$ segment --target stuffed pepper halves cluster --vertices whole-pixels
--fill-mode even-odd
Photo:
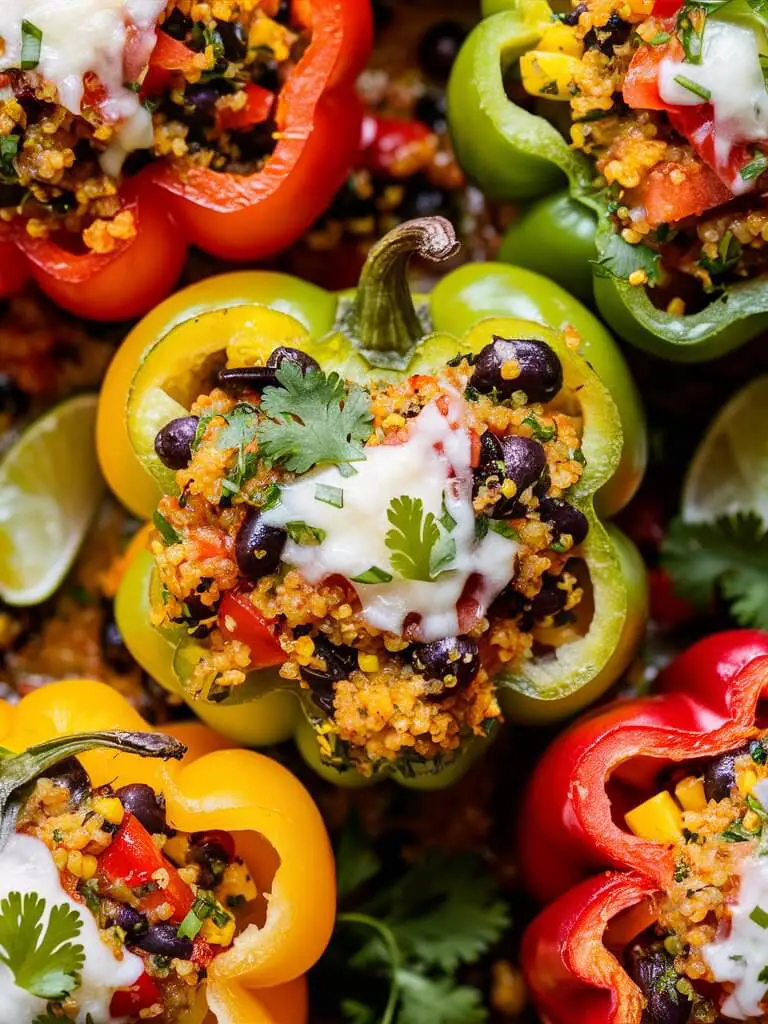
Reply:
[[[764,19],[753,4],[735,0],[713,3],[672,0],[584,0],[557,14],[545,0],[486,0],[486,18],[470,36],[454,66],[449,95],[451,131],[461,165],[490,196],[537,201],[513,228],[502,256],[533,267],[552,266],[554,276],[593,294],[607,323],[625,339],[665,358],[689,360],[711,359],[765,330],[768,305],[764,283],[768,222],[761,197],[767,168],[768,94],[763,71],[767,51]]]
[[[615,509],[635,487],[638,467],[631,442],[618,490],[611,480],[622,458],[621,424],[611,395],[578,351],[581,339],[572,325],[561,332],[534,323],[499,317],[480,321],[463,336],[425,331],[406,286],[405,265],[414,248],[435,256],[453,251],[450,226],[439,221],[409,222],[373,250],[354,301],[313,290],[331,318],[318,341],[299,322],[314,319],[297,308],[297,319],[259,305],[232,306],[176,326],[147,351],[131,382],[126,419],[132,448],[166,492],[155,509],[150,545],[155,569],[142,575],[148,613],[120,617],[124,636],[139,660],[199,708],[249,702],[268,692],[299,695],[326,765],[370,776],[380,770],[430,776],[488,738],[504,708],[514,715],[537,715],[539,703],[551,701],[559,713],[609,685],[630,656],[642,615],[642,583],[631,593],[635,556],[622,536],[607,531],[594,512],[593,495],[601,486]],[[142,634],[151,629],[169,653],[161,670]],[[625,372],[614,349],[599,355],[594,359],[619,379]],[[276,278],[251,274],[253,301]],[[287,296],[309,287],[282,277]],[[244,708],[229,708],[242,727]],[[120,492],[119,470],[110,477]]]
[[[303,787],[278,763],[251,752],[228,748],[222,739],[196,723],[175,727],[180,739],[146,731],[147,725],[122,697],[100,682],[75,681],[53,684],[31,694],[14,707],[0,703],[0,737],[5,748],[0,770],[0,1018],[14,1024],[164,1021],[168,1024],[193,1024],[214,1018],[222,1024],[300,1024],[308,1018],[304,974],[322,953],[334,927],[335,891],[332,854],[320,815]]]
[[[661,696],[618,702],[577,723],[554,743],[537,768],[523,807],[521,845],[524,873],[541,899],[556,898],[531,925],[524,943],[524,964],[535,1001],[547,1024],[566,1024],[576,1019],[585,1024],[718,1024],[722,1021],[768,1021],[768,965],[765,958],[768,923],[768,737],[760,721],[760,703],[768,685],[768,633],[744,630],[712,635],[682,654],[661,676]],[[591,871],[610,866],[618,870],[590,877]]]

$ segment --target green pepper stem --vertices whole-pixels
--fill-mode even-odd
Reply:
[[[108,748],[145,757],[167,759],[181,759],[186,751],[186,747],[174,738],[156,733],[131,732],[115,730],[78,734],[60,737],[43,742],[17,754],[6,750],[0,751],[0,850],[4,846],[13,830],[20,803],[21,791],[46,771],[70,757],[98,748]]]
[[[415,255],[433,262],[442,262],[456,253],[459,247],[453,226],[444,218],[436,216],[415,219],[402,223],[387,234],[371,249],[362,272],[351,316],[353,328],[363,349],[406,355],[426,332],[415,307],[408,282],[407,271],[411,256]]]

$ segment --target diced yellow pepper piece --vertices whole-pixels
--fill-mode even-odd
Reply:
[[[619,12],[620,16],[626,20],[633,16],[643,18],[650,16],[654,5],[654,0],[626,0],[625,4]]]
[[[563,53],[548,53],[541,50],[534,50],[526,53],[521,57],[520,64],[522,83],[528,94],[554,100],[570,100],[577,92],[575,81],[581,67],[581,60]]]
[[[378,671],[379,667],[379,663],[378,656],[374,654],[366,654],[362,652],[358,652],[358,664],[361,671],[367,673],[373,673]]]
[[[583,55],[583,44],[576,34],[573,28],[558,21],[546,29],[537,46],[537,50],[552,53],[560,53],[579,58]]]
[[[635,835],[644,839],[666,843],[674,843],[682,838],[682,811],[669,792],[661,791],[633,809],[625,815],[626,824]]]
[[[700,811],[705,809],[707,805],[707,800],[705,794],[703,780],[694,776],[688,776],[679,782],[675,788],[675,797],[685,811]]]
[[[200,933],[201,937],[207,942],[211,944],[225,946],[231,945],[234,939],[236,924],[234,917],[230,916],[225,924],[220,926],[215,924],[211,917],[204,920]]]
[[[737,786],[741,795],[745,797],[751,793],[758,780],[757,774],[750,767],[739,774],[737,778]]]

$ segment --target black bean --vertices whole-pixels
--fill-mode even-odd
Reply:
[[[584,37],[584,45],[586,49],[598,49],[608,57],[612,54],[615,46],[624,44],[628,38],[631,27],[629,23],[622,20],[617,13],[613,12],[604,26],[592,28]]]
[[[200,867],[199,884],[204,888],[214,888],[221,880],[225,867],[233,861],[235,854],[234,842],[230,834],[216,830],[194,833],[190,838],[189,859]]]
[[[305,374],[310,370],[320,370],[320,365],[313,357],[299,349],[287,346],[280,346],[273,350],[267,360],[267,367],[280,368],[285,361],[288,361],[296,364],[302,369]]]
[[[190,125],[204,126],[213,122],[216,111],[216,104],[221,95],[221,91],[209,84],[203,83],[188,86],[184,95],[186,120]]]
[[[559,577],[545,576],[542,582],[542,590],[530,601],[530,609],[535,619],[540,619],[555,615],[563,609],[567,599],[567,592],[558,586]]]
[[[312,691],[314,702],[326,713],[332,712],[334,697],[334,683],[348,677],[358,667],[357,652],[351,647],[334,645],[323,636],[314,637],[315,654],[324,660],[326,668],[322,669],[306,666],[300,668],[301,675]]]
[[[282,24],[286,25],[290,23],[291,17],[291,0],[280,0],[277,13],[275,15],[275,20]]]
[[[218,374],[218,385],[228,392],[238,393],[244,391],[260,392],[267,386],[279,387],[275,368],[254,366],[252,367],[239,367],[220,370]]]
[[[192,455],[192,447],[196,434],[199,420],[197,416],[186,416],[172,420],[157,433],[154,445],[156,453],[166,467],[173,470],[178,470],[186,467],[190,462]]]
[[[747,751],[748,747],[742,747],[734,751],[729,752],[711,760],[705,768],[703,776],[705,796],[707,800],[719,801],[729,797],[736,784],[735,761]]]
[[[468,383],[481,393],[489,393],[495,390],[504,399],[518,391],[524,392],[529,402],[546,402],[553,398],[561,389],[563,382],[562,366],[558,356],[548,344],[536,339],[517,339],[509,340],[494,335],[493,341],[484,347],[475,357],[473,374]],[[519,374],[513,378],[503,376],[503,366],[517,363]]]
[[[150,954],[187,960],[191,957],[193,945],[192,940],[185,938],[180,938],[177,934],[177,926],[169,923],[158,923],[150,925],[146,932],[140,935],[133,940],[132,944]]]
[[[125,785],[116,791],[116,795],[120,800],[126,811],[132,814],[150,834],[161,834],[165,832],[167,827],[164,805],[159,797],[150,786],[140,783]]]
[[[104,659],[111,668],[120,674],[127,674],[135,668],[136,662],[124,642],[123,637],[117,624],[110,614],[103,623],[101,631],[101,648]]]
[[[400,208],[400,215],[405,218],[415,218],[434,215],[445,212],[449,205],[449,198],[446,192],[432,185],[424,176],[418,175],[408,182],[407,192],[404,200]]]
[[[271,155],[274,151],[277,144],[273,134],[279,129],[272,116],[266,120],[248,130],[237,133],[237,147],[240,153],[241,160],[258,162]]]
[[[193,24],[192,20],[183,15],[178,8],[174,8],[162,25],[162,30],[173,38],[177,40],[183,41],[188,33],[193,29]]]
[[[646,1005],[643,1015],[643,1024],[685,1024],[689,1019],[692,1004],[687,997],[677,992],[675,986],[677,977],[672,956],[659,946],[648,948],[636,946],[630,950],[627,957],[629,973],[640,989],[646,1000]]]
[[[577,25],[581,15],[587,11],[588,7],[587,3],[582,3],[577,6],[567,13],[562,15],[561,19],[564,24],[572,27]]]
[[[467,34],[467,29],[460,23],[454,20],[447,19],[431,25],[421,38],[418,49],[419,64],[426,73],[437,81],[446,81],[463,42]]]
[[[428,92],[418,100],[415,109],[415,118],[437,133],[445,133],[448,127],[447,116],[447,103],[444,91],[438,92]]]
[[[251,67],[251,81],[274,93],[279,90],[281,83],[279,62],[272,58],[262,58],[255,61]]]
[[[539,513],[542,520],[551,526],[555,535],[555,542],[561,535],[570,535],[574,546],[578,545],[586,538],[589,527],[587,519],[581,511],[564,501],[552,498],[544,498],[540,500]]]
[[[126,937],[129,942],[145,932],[148,927],[148,922],[142,914],[133,908],[124,904],[115,903],[114,906],[109,906],[107,910],[107,923],[121,928],[126,933]]]
[[[90,794],[92,790],[90,779],[87,773],[76,757],[69,757],[45,771],[45,776],[68,790],[70,806],[74,808],[79,806]]]
[[[529,487],[538,483],[546,467],[546,457],[542,446],[535,440],[517,435],[511,435],[500,438],[488,431],[481,438],[481,463],[475,471],[475,493],[481,484],[498,485],[508,479],[515,484],[516,494],[509,498],[500,498],[493,506],[490,512],[491,518],[499,519],[524,514],[525,509],[519,500],[520,495]]]
[[[25,413],[29,405],[29,396],[18,387],[14,381],[8,374],[0,373],[0,413],[14,417]]]
[[[466,636],[444,638],[424,644],[417,645],[412,652],[413,666],[428,680],[437,680],[443,684],[444,691],[438,698],[448,696],[466,687],[476,676],[480,666],[479,650],[476,641]]]
[[[247,34],[242,24],[238,21],[229,22],[217,20],[216,24],[218,33],[223,43],[225,56],[231,61],[235,62],[243,60],[246,56],[248,51],[248,41]]]
[[[238,566],[241,572],[250,579],[255,580],[274,573],[278,567],[287,538],[286,530],[264,523],[260,510],[249,508],[236,536],[235,553]]]

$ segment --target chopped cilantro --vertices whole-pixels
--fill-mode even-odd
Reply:
[[[669,41],[671,37],[670,33],[666,32],[658,32],[650,41],[650,45],[655,46],[662,45]]]
[[[703,47],[703,36],[707,13],[703,5],[699,3],[685,1],[677,17],[677,33],[683,48],[686,62],[693,64],[701,63]]]
[[[745,842],[755,839],[759,832],[751,832],[745,828],[742,821],[737,820],[720,833],[720,837],[723,841],[732,843]]]
[[[683,858],[681,858],[676,861],[674,869],[674,880],[677,884],[683,881],[690,875],[690,868]]]
[[[511,527],[503,520],[491,520],[487,522],[490,530],[505,538],[516,542],[520,542],[520,535],[517,530]]]
[[[768,965],[763,967],[758,975],[758,981],[764,984],[768,984]]]
[[[360,575],[351,578],[351,581],[363,584],[377,584],[390,582],[393,578],[391,574],[383,570],[377,566],[372,566]]]
[[[670,576],[678,594],[701,609],[708,608],[717,593],[729,604],[732,617],[742,626],[768,629],[768,534],[760,516],[753,511],[718,518],[715,522],[687,523],[679,519],[673,521],[662,548],[662,564]]]
[[[681,75],[674,76],[674,81],[683,88],[705,101],[711,100],[711,91],[688,77]]]
[[[42,30],[28,20],[23,19],[21,24],[22,42],[20,64],[21,70],[33,70],[38,66],[41,54]]]
[[[10,970],[17,986],[42,999],[56,1000],[65,998],[77,987],[85,959],[83,946],[72,942],[80,935],[83,924],[80,914],[66,903],[52,906],[44,931],[41,923],[46,901],[35,893],[22,894],[14,891],[0,901],[0,959]]]
[[[751,920],[763,929],[768,929],[768,913],[758,905],[756,905],[751,912],[749,916]]]
[[[740,170],[740,176],[745,181],[751,181],[762,175],[768,168],[768,157],[764,155],[760,155],[755,157]]]
[[[543,427],[533,415],[530,415],[521,421],[523,424],[528,426],[532,431],[535,440],[542,442],[547,442],[553,439],[556,433],[555,426]]]
[[[165,546],[169,546],[182,542],[182,537],[162,514],[157,509],[153,515],[153,524],[160,534]]]
[[[403,495],[392,500],[386,514],[392,528],[386,533],[385,543],[392,553],[390,560],[392,567],[404,578],[432,582],[454,560],[457,546],[450,534],[432,512],[425,514],[422,500]]]
[[[633,272],[640,270],[645,271],[649,283],[654,283],[658,277],[659,254],[643,243],[632,244],[624,240],[618,232],[612,232],[600,259],[594,262],[595,274],[600,277],[611,277],[622,280],[627,280]]]
[[[269,419],[260,423],[257,434],[263,457],[273,463],[282,463],[290,472],[303,473],[316,465],[347,463],[365,460],[364,443],[370,434],[372,422],[369,397],[362,388],[352,384],[348,390],[337,373],[326,375],[320,371],[310,370],[305,374],[298,365],[286,360],[277,371],[277,378],[282,387],[267,387],[262,395],[261,410]]]
[[[759,765],[764,765],[768,760],[768,752],[762,742],[758,741],[752,741],[750,744],[749,750],[752,760]]]
[[[267,489],[263,496],[259,507],[263,511],[269,510],[280,504],[281,496],[281,492],[280,488],[276,483],[272,483]]]
[[[325,538],[326,534],[322,529],[311,526],[304,522],[299,520],[294,520],[285,524],[285,528],[290,538],[297,544],[307,546],[315,546],[321,544]]]
[[[344,494],[343,489],[333,486],[316,483],[314,497],[318,501],[339,509],[343,508],[344,500]]]
[[[17,177],[14,162],[18,152],[20,136],[12,134],[8,135],[0,136],[0,175],[6,179],[11,179],[15,181]]]

